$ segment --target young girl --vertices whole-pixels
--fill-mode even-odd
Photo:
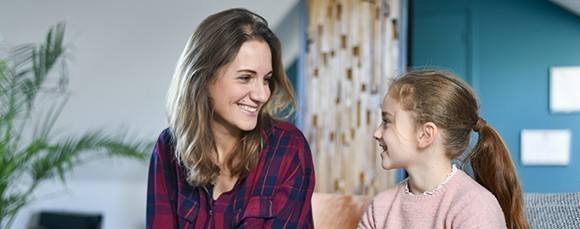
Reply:
[[[522,191],[508,149],[497,132],[478,115],[479,104],[471,87],[461,79],[447,72],[439,71],[411,71],[392,82],[382,104],[382,122],[373,135],[383,150],[381,154],[383,169],[405,168],[409,177],[396,186],[377,195],[369,206],[358,225],[361,228],[530,228],[524,216]],[[451,161],[462,155],[468,147],[472,130],[478,133],[478,141],[466,158],[471,164],[474,180]]]

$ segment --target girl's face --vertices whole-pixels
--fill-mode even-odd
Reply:
[[[213,101],[214,114],[212,121],[214,131],[226,131],[232,134],[239,134],[243,131],[248,131],[253,130],[256,126],[259,113],[262,107],[268,100],[270,96],[270,91],[269,84],[273,73],[271,52],[269,46],[265,41],[246,41],[241,47],[237,55],[233,61],[218,71],[219,75],[214,83],[210,83],[209,90],[209,94]]]
[[[381,152],[382,166],[385,170],[396,168],[406,168],[410,166],[418,155],[416,126],[410,112],[403,109],[400,103],[387,94],[383,100],[382,109],[382,122],[376,129],[373,135],[378,142],[383,151]]]

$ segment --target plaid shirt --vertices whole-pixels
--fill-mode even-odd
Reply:
[[[174,157],[174,148],[171,135],[168,129],[162,132],[153,151],[149,169],[147,204],[147,228],[313,228],[311,201],[315,182],[312,156],[307,142],[302,133],[292,124],[285,122],[279,122],[268,126],[265,131],[267,138],[266,145],[260,156],[257,166],[244,178],[239,179],[232,190],[224,193],[215,201],[212,197],[213,186],[193,187],[186,182],[185,169],[178,165]]]

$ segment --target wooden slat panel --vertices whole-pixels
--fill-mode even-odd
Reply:
[[[388,78],[394,76],[398,56],[396,28],[393,21],[398,19],[398,0],[384,0],[390,6],[389,14],[382,14],[382,1],[340,0],[309,0],[310,15],[308,29],[309,50],[307,58],[307,68],[308,92],[305,132],[315,157],[317,182],[316,191],[355,194],[371,195],[394,185],[394,173],[383,170],[380,165],[380,158],[378,146],[372,136],[376,124],[380,123],[380,102],[386,91]]]

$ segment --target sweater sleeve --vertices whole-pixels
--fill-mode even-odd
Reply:
[[[357,229],[372,229],[376,228],[374,211],[375,200],[373,200],[368,206],[362,217],[357,226]]]

